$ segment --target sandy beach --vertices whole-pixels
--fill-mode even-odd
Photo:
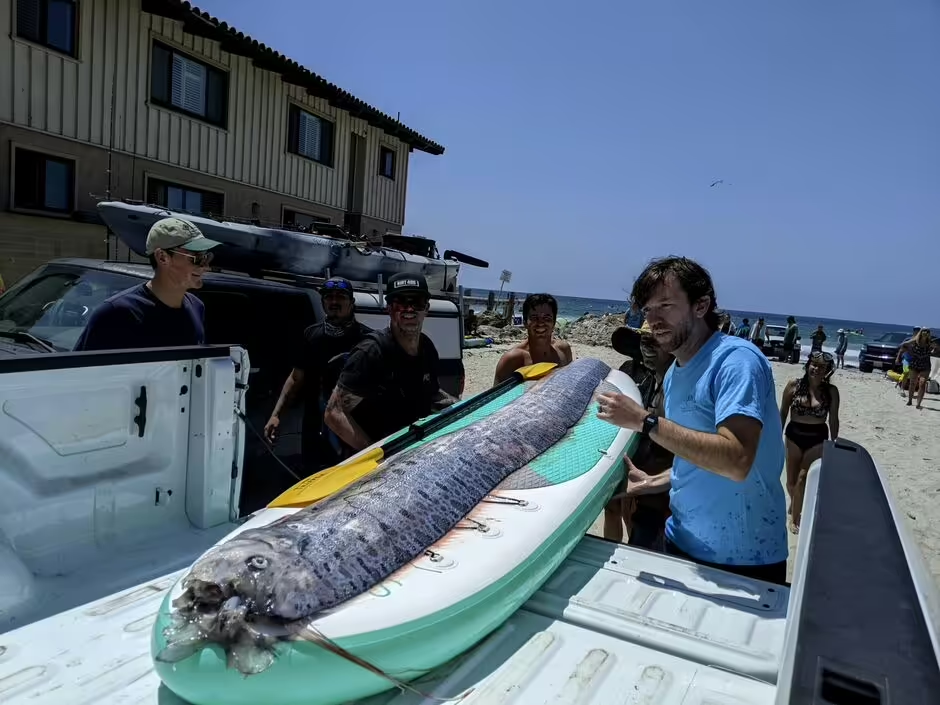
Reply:
[[[940,585],[940,432],[940,396],[925,395],[922,411],[906,405],[906,398],[878,371],[866,374],[853,370],[838,370],[832,379],[841,392],[840,435],[865,447],[886,475],[897,503],[920,547],[935,581]],[[502,352],[512,346],[501,344],[485,348],[464,350],[464,361],[467,379],[464,397],[478,393],[492,385],[495,367]],[[609,347],[583,345],[571,342],[577,357],[596,357],[616,368],[626,359]],[[785,383],[801,373],[801,366],[772,362],[779,403]],[[796,536],[790,534],[790,556],[791,570],[796,547]],[[590,533],[601,534],[601,523],[598,519]]]

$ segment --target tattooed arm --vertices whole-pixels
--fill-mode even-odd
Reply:
[[[351,416],[352,410],[361,402],[363,398],[347,391],[337,384],[332,393],[327,405],[324,416],[324,422],[340,439],[355,450],[359,451],[367,446],[372,442],[362,429]]]

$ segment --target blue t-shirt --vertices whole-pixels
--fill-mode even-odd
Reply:
[[[73,348],[74,351],[106,350],[159,347],[177,347],[201,345],[205,342],[205,323],[204,304],[194,294],[186,293],[181,308],[173,308],[160,301],[144,283],[117,294],[104,301],[92,314]]]
[[[787,560],[786,497],[780,480],[786,457],[771,365],[762,353],[745,339],[715,333],[685,366],[673,363],[664,379],[665,417],[689,429],[716,434],[718,424],[733,415],[744,415],[760,420],[763,426],[755,459],[746,480],[737,482],[696,466],[676,455],[671,476],[670,507],[672,513],[666,524],[666,536],[679,548],[694,558],[713,563],[731,565],[765,565]]]

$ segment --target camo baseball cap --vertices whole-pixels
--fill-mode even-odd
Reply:
[[[146,254],[151,255],[158,249],[168,250],[178,248],[193,252],[204,252],[222,244],[218,242],[205,237],[196,225],[189,221],[174,217],[168,217],[155,222],[149,230],[146,242]]]

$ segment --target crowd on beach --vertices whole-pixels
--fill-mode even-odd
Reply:
[[[602,393],[597,396],[597,418],[639,434],[640,442],[630,457],[624,457],[623,485],[606,507],[604,535],[620,542],[626,526],[629,544],[660,551],[755,578],[786,584],[788,550],[787,529],[799,531],[807,468],[821,456],[825,440],[838,437],[841,397],[831,379],[846,349],[841,336],[834,356],[822,350],[825,332],[817,330],[801,375],[789,381],[778,404],[771,364],[763,352],[763,319],[733,328],[718,308],[712,277],[699,263],[681,256],[652,260],[632,285],[631,305],[643,322],[617,327],[610,339],[614,348],[629,358],[622,369],[637,383],[641,401],[621,393]],[[432,340],[421,331],[431,303],[428,284],[421,275],[400,274],[389,277],[386,294],[388,327],[375,331],[355,319],[353,284],[339,276],[327,280],[319,290],[326,318],[308,328],[293,355],[293,366],[263,432],[270,442],[277,440],[281,412],[300,397],[305,405],[302,441],[305,473],[312,474],[458,401],[441,389],[437,377],[438,355]],[[155,274],[150,280],[112,297],[95,310],[74,349],[81,350],[204,344],[204,305],[189,291],[198,288],[216,245],[188,221],[168,217],[152,225],[145,247]],[[495,387],[522,367],[546,361],[564,367],[576,357],[568,342],[554,336],[559,306],[552,294],[530,294],[522,305],[526,338],[500,356],[492,383]],[[933,338],[924,328],[902,345],[898,356],[908,355],[912,390],[926,381]],[[799,362],[797,322],[791,317],[784,340],[784,358]],[[780,484],[781,471],[786,472],[786,489]]]

